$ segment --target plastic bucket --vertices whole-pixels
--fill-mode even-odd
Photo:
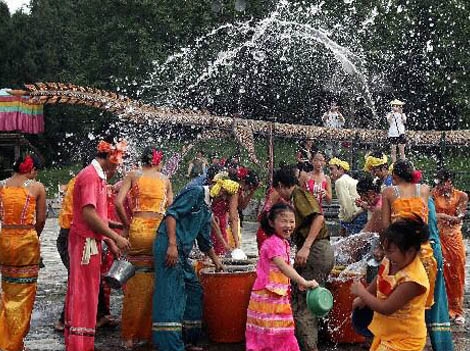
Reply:
[[[340,269],[334,269],[327,283],[327,287],[331,291],[334,300],[333,307],[329,313],[327,324],[327,335],[329,340],[336,343],[363,343],[366,339],[354,330],[351,317],[352,313],[352,304],[354,297],[350,292],[350,288],[354,280],[364,278],[360,275],[351,274],[343,278],[338,278],[338,274],[340,273]]]
[[[318,287],[307,291],[306,297],[307,305],[312,314],[318,317],[324,317],[330,311],[333,306],[333,297],[331,293],[328,289],[322,287]]]
[[[246,265],[244,266],[226,266],[224,272],[215,272],[214,267],[203,268],[200,272],[201,281],[204,291],[204,320],[209,338],[214,342],[221,343],[235,343],[244,341],[248,306],[252,287],[256,278],[255,265]]]
[[[104,279],[112,289],[120,289],[131,277],[135,275],[136,270],[132,263],[128,261],[124,260],[114,260],[112,265],[108,272],[104,275]]]

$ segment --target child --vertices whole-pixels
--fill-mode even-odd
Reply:
[[[295,218],[294,211],[288,204],[276,204],[271,209],[261,224],[268,237],[261,246],[260,257],[257,268],[257,278],[254,284],[247,313],[246,340],[246,350],[251,351],[261,350],[265,351],[278,350],[281,344],[284,351],[298,351],[299,347],[294,334],[294,323],[290,301],[289,290],[290,284],[289,279],[294,280],[302,289],[315,288],[319,285],[315,280],[306,281],[290,266],[290,246],[287,240],[291,235],[295,227]]]
[[[412,217],[399,220],[391,224],[385,231],[383,235],[383,245],[385,252],[385,257],[382,262],[377,276],[367,289],[359,282],[355,282],[351,287],[351,293],[357,296],[353,303],[353,308],[360,308],[367,306],[374,311],[374,316],[369,328],[374,335],[373,343],[370,350],[377,351],[393,350],[398,351],[421,351],[425,347],[426,341],[425,306],[429,289],[429,282],[426,272],[418,254],[422,243],[428,240],[429,236],[428,227],[417,214]]]

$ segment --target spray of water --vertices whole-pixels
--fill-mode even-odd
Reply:
[[[327,30],[321,28],[317,22],[322,6],[312,6],[301,11],[286,1],[280,1],[275,10],[263,19],[257,21],[251,20],[234,24],[226,24],[215,29],[197,39],[191,47],[186,47],[168,58],[162,63],[154,62],[155,68],[142,88],[153,95],[148,100],[159,105],[190,107],[212,107],[230,101],[237,106],[238,112],[243,113],[243,100],[251,98],[261,102],[266,98],[266,91],[273,87],[276,91],[276,99],[289,102],[296,86],[303,84],[302,80],[337,93],[354,91],[355,97],[362,97],[368,106],[373,117],[377,118],[371,93],[369,88],[365,64],[358,53],[353,52],[332,39]]]

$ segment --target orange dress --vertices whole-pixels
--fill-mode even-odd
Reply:
[[[144,340],[151,341],[152,335],[152,300],[154,288],[153,245],[157,230],[164,216],[166,201],[166,185],[165,178],[157,178],[140,176],[135,185],[131,188],[130,193],[133,205],[133,212],[153,212],[159,215],[151,218],[145,218],[134,216],[130,225],[129,238],[131,249],[128,254],[128,260],[133,263],[137,270],[136,275],[128,281],[124,290],[124,295],[121,326],[122,330],[122,337],[127,340]]]
[[[458,316],[463,316],[464,289],[465,283],[465,272],[466,254],[462,234],[462,223],[456,224],[449,224],[446,220],[438,219],[438,225],[444,261],[444,276],[449,306],[449,314],[452,319]],[[460,200],[464,193],[458,190],[454,189],[450,197],[445,197],[437,192],[433,191],[437,213],[444,213],[451,216],[458,216],[457,210]]]
[[[27,181],[23,187],[11,187],[0,184],[0,203],[2,226],[0,230],[0,261],[2,281],[2,293],[0,299],[0,349],[7,351],[17,351],[23,349],[25,337],[29,331],[31,316],[36,295],[40,255],[40,248],[39,239],[34,227],[36,210],[36,198],[29,193],[28,186],[31,182]]]
[[[385,315],[375,312],[369,328],[374,335],[374,339],[372,344],[370,350],[375,351],[422,351],[425,345],[427,332],[425,321],[425,306],[429,290],[429,283],[426,272],[420,259],[416,256],[410,264],[394,274],[390,274],[390,264],[388,259],[384,258],[379,269],[377,277],[377,298],[380,300],[386,300],[399,285],[408,282],[413,282],[425,288],[426,292],[413,298],[404,306],[390,315]]]
[[[426,202],[420,195],[420,185],[416,184],[416,196],[408,198],[401,198],[398,186],[393,186],[394,191],[396,198],[391,205],[391,221],[393,222],[401,218],[409,218],[412,213],[418,214],[422,218],[424,222],[428,223],[428,207]],[[426,305],[426,308],[430,308],[434,302],[434,290],[437,271],[437,262],[434,256],[433,250],[429,241],[421,245],[421,250],[419,256],[425,268],[429,278],[430,288]]]

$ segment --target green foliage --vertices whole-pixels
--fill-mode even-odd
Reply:
[[[78,164],[69,166],[57,168],[58,167],[53,167],[45,169],[39,172],[38,180],[43,183],[46,189],[48,199],[49,198],[54,198],[58,196],[59,188],[60,185],[67,184],[69,180],[75,176],[81,170],[81,165]]]
[[[245,12],[236,12],[233,0],[101,0],[32,0],[30,14],[20,12],[10,15],[5,4],[0,1],[0,86],[15,88],[34,81],[61,81],[118,91],[132,97],[150,101],[155,92],[148,91],[145,96],[140,88],[152,70],[154,61],[161,62],[181,48],[191,44],[197,38],[222,24],[263,18],[276,8],[277,0],[249,0]],[[382,83],[372,86],[379,116],[383,116],[389,99],[404,96],[411,113],[409,127],[419,129],[449,129],[468,128],[470,124],[470,106],[468,98],[470,61],[468,40],[470,7],[462,0],[445,2],[434,0],[398,0],[377,2],[366,0],[331,2],[308,0],[291,2],[304,5],[316,4],[321,10],[318,16],[312,16],[311,25],[325,29],[333,40],[349,48],[366,62],[365,70],[369,77],[379,77]],[[263,87],[253,87],[254,76],[240,62],[236,68],[241,81],[227,79],[221,86],[228,93],[213,110],[224,115],[242,112],[244,116],[295,123],[319,123],[318,117],[328,101],[336,97],[346,109],[361,115],[365,108],[353,88],[343,92],[329,92],[324,89],[324,82],[332,72],[328,64],[323,65],[325,53],[319,52],[307,58],[313,65],[304,65],[294,72],[286,74],[287,66],[276,57],[268,57],[270,71],[266,73],[269,84]],[[45,135],[28,137],[45,155],[49,165],[81,164],[86,159],[94,141],[89,139],[89,134],[103,134],[113,128],[116,117],[92,109],[66,106],[49,106],[45,108],[46,130]],[[201,52],[195,65],[205,66],[209,52]],[[242,82],[252,94],[239,95],[237,86]],[[204,106],[205,96],[194,97],[197,107]],[[302,58],[302,40],[295,54]],[[262,146],[259,155],[263,161],[265,154]],[[317,64],[317,70],[308,69]],[[216,11],[213,4],[220,5]],[[364,127],[371,127],[364,121]]]

